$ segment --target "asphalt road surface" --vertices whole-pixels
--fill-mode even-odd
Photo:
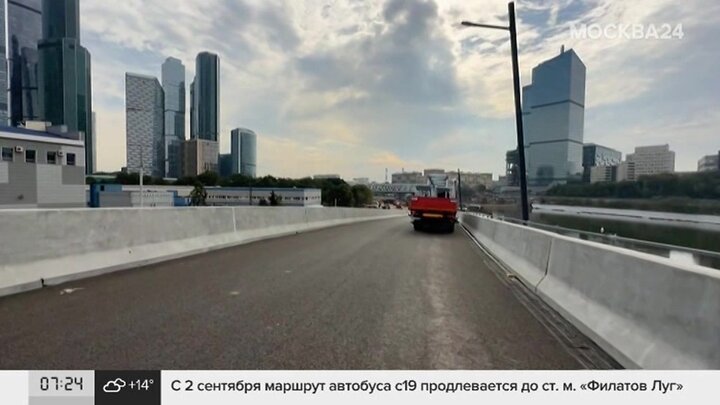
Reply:
[[[564,346],[528,311],[490,268],[492,264],[461,230],[453,234],[414,233],[407,218],[360,223],[264,241],[0,299],[0,369],[576,369],[582,367]]]

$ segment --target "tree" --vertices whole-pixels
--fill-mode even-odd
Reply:
[[[201,182],[197,182],[194,187],[190,194],[190,206],[206,206],[207,202],[206,201],[208,194]]]
[[[259,206],[267,206],[269,205],[267,200],[264,198],[262,198],[259,202]]]
[[[362,185],[353,185],[351,189],[352,198],[354,207],[363,207],[372,203],[373,201],[373,194],[369,187]]]
[[[327,179],[322,181],[322,201],[325,206],[336,206],[351,207],[353,204],[353,197],[351,189],[349,185],[340,179]]]
[[[197,177],[191,176],[184,176],[179,178],[175,181],[175,185],[187,186],[191,186],[196,184],[198,181]]]
[[[275,191],[271,191],[271,193],[269,197],[269,205],[272,206],[279,206],[280,204],[280,200],[278,196],[273,192]]]
[[[205,186],[208,187],[217,186],[219,182],[219,176],[216,172],[212,171],[207,171],[203,173],[199,175],[198,174],[197,180]]]

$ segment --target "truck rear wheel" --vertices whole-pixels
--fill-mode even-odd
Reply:
[[[413,222],[413,227],[415,231],[420,231],[421,229],[421,224],[418,222]]]

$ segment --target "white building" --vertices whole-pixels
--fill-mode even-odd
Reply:
[[[320,189],[278,188],[267,188],[225,187],[223,188],[206,188],[207,195],[206,203],[211,206],[241,206],[252,205],[259,206],[264,201],[269,204],[272,192],[277,196],[280,206],[299,206],[303,207],[322,206],[322,195]]]
[[[65,127],[50,127],[41,122],[44,132],[25,128],[0,127],[0,208],[74,208],[86,206],[85,181],[85,152],[82,134],[78,132],[67,132]],[[27,125],[37,129],[40,123],[28,122]]]
[[[528,178],[528,185],[542,187],[557,183],[563,183],[581,176],[583,159],[584,117],[586,68],[574,50],[563,51],[559,55],[542,63],[532,70],[532,84],[523,88],[523,111],[525,130],[525,142]]]
[[[142,198],[140,191],[122,191],[118,192],[99,192],[99,207],[105,208],[116,207],[141,207],[145,208],[174,207],[174,194],[169,192],[159,192],[143,191]]]
[[[126,124],[127,170],[131,173],[139,173],[142,165],[145,174],[157,177],[164,177],[166,173],[165,168],[164,91],[157,78],[150,76],[126,73]]]
[[[593,166],[589,168],[589,179],[590,183],[609,182],[615,181],[617,170],[617,166]]]
[[[627,162],[633,162],[635,166],[634,169],[634,178],[631,180],[636,180],[643,176],[653,175],[665,173],[675,173],[675,152],[671,151],[668,144],[662,145],[636,147],[634,153],[627,155]]]
[[[705,156],[698,161],[698,172],[703,172],[716,171],[720,170],[720,151],[718,154],[710,155]]]
[[[617,167],[616,179],[618,182],[627,181],[636,181],[636,169],[634,161],[625,161],[620,163]]]

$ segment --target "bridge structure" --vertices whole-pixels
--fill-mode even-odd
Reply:
[[[9,210],[0,212],[0,369],[580,369],[587,368],[712,369],[720,368],[720,273],[714,270],[574,238],[472,214],[461,213],[462,232],[443,234],[414,232],[405,213],[394,210],[282,207],[206,207],[196,208],[40,210]]]

